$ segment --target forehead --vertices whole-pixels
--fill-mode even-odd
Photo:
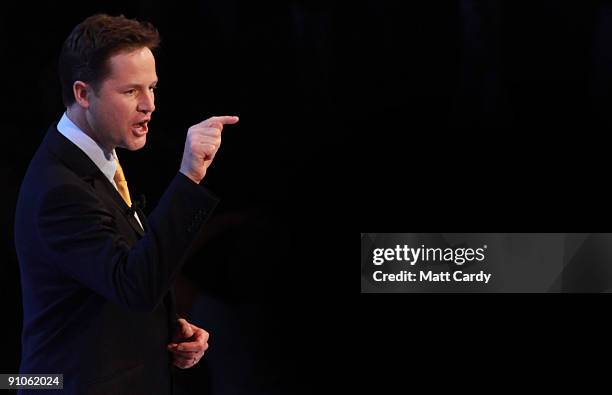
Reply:
[[[155,59],[152,53],[147,47],[120,52],[111,56],[108,61],[109,69],[109,74],[105,82],[116,84],[140,84],[147,85],[157,80],[155,65]]]

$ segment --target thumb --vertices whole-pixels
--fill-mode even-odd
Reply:
[[[178,321],[180,325],[179,332],[179,336],[183,338],[189,338],[193,336],[194,332],[190,325],[186,320],[181,318],[182,319],[178,319]]]

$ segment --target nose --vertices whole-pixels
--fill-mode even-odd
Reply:
[[[142,95],[140,95],[140,100],[137,107],[137,111],[141,112],[145,114],[151,113],[155,111],[154,96],[153,92],[148,91]]]

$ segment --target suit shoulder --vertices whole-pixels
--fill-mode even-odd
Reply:
[[[66,197],[70,196],[69,192],[81,191],[79,193],[94,193],[93,188],[86,178],[80,177],[75,170],[70,168],[59,158],[41,146],[36,152],[29,165],[22,181],[18,199],[18,205],[25,205],[31,209],[38,205],[42,199],[50,193],[62,195]]]

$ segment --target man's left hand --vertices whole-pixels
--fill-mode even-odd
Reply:
[[[202,329],[194,325],[189,323],[184,319],[180,318],[178,321],[177,333],[175,337],[175,342],[168,344],[167,349],[173,353],[173,363],[177,368],[186,369],[192,367],[201,359],[208,347],[208,343],[209,333]]]

